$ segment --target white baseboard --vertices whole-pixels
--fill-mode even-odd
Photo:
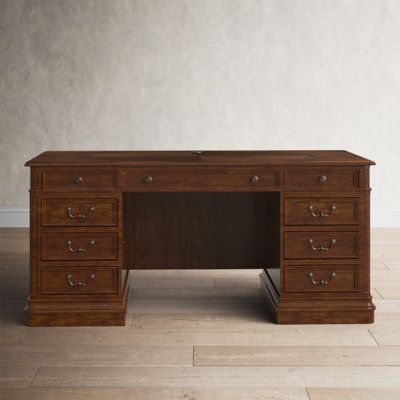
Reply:
[[[21,206],[0,206],[0,227],[29,227],[29,208]],[[371,227],[400,227],[400,209],[371,209]]]
[[[371,227],[390,227],[395,228],[400,227],[400,209],[371,209]]]
[[[0,228],[7,228],[11,227],[18,228],[29,227],[29,208],[21,206],[0,206]]]

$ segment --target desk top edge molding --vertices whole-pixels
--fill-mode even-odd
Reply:
[[[216,166],[220,165],[231,166],[259,165],[264,166],[330,166],[334,165],[349,166],[363,166],[376,165],[373,161],[344,150],[288,150],[282,151],[278,150],[266,151],[210,151],[205,151],[46,151],[26,162],[25,166],[33,167],[78,166],[157,166],[161,165],[166,166]]]

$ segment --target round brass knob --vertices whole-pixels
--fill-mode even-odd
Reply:
[[[250,181],[252,184],[257,184],[259,181],[259,177],[257,176],[251,176]]]
[[[78,184],[82,183],[83,179],[82,177],[79,177],[75,178],[74,182],[77,184]]]
[[[153,182],[153,180],[152,176],[147,176],[144,178],[144,182],[147,184],[149,184]]]
[[[322,175],[318,176],[318,182],[323,183],[325,183],[327,181],[327,177],[325,175]]]

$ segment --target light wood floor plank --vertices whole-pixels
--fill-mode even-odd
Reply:
[[[333,387],[337,386],[346,387],[392,387],[397,385],[400,380],[400,367],[304,367],[284,367],[278,366],[268,367],[132,367],[40,367],[32,383],[33,387],[78,387],[82,386],[133,387],[141,386],[158,387],[177,387],[181,386],[210,387],[220,386],[231,387],[263,387],[267,386],[286,387]]]
[[[84,400],[92,399],[99,400],[208,400],[259,400],[263,399],[274,400],[309,400],[305,388],[293,388],[287,387],[283,388],[267,387],[258,388],[250,387],[235,388],[219,387],[208,388],[190,387],[135,387],[113,388],[40,388],[36,387],[27,389],[5,389],[1,392],[2,400]]]
[[[131,299],[134,303],[138,299],[150,299],[154,300],[159,299],[181,299],[185,300],[198,299],[229,300],[230,303],[234,300],[263,300],[264,303],[264,295],[261,290],[261,288],[245,287],[235,287],[231,288],[225,287],[211,287],[207,288],[201,287],[196,287],[193,284],[193,287],[181,288],[133,288],[131,295]]]
[[[400,286],[398,289],[382,288],[376,288],[375,291],[382,297],[380,298],[391,300],[400,300]]]
[[[226,313],[233,312],[246,314],[255,310],[264,310],[265,314],[267,311],[264,298],[252,300],[247,300],[243,299],[239,300],[223,299],[202,299],[190,298],[183,302],[179,299],[145,299],[137,298],[133,295],[130,299],[129,307],[129,311],[135,313],[155,313],[159,314],[168,313],[192,313],[194,314],[207,312],[208,313]]]
[[[383,400],[400,400],[400,384],[395,388],[307,388],[308,394],[310,400],[372,400],[376,399]]]
[[[371,286],[375,288],[375,287],[384,288],[398,288],[400,280],[400,270],[387,270],[371,270]]]
[[[29,228],[0,228],[0,253],[9,252],[22,252],[27,253],[29,250]]]
[[[2,363],[0,365],[0,388],[15,387],[28,387],[32,381],[35,375],[38,371],[38,366],[18,365],[6,365]]]
[[[218,365],[225,366],[263,366],[274,365],[299,366],[304,365],[315,366],[319,365],[324,366],[365,366],[369,365],[400,366],[400,346],[353,347],[299,347],[289,346],[285,347],[261,346],[196,346],[194,349],[194,365],[199,365],[214,366]]]
[[[130,346],[117,345],[101,346],[90,345],[84,346],[80,345],[68,346],[24,346],[18,345],[14,346],[0,346],[0,357],[5,365],[110,365],[166,365],[189,366],[193,366],[193,346],[144,346],[140,345]]]
[[[400,300],[388,299],[382,299],[374,298],[374,303],[376,307],[376,313],[396,313],[400,312]]]
[[[133,288],[126,327],[32,328],[24,326],[24,311],[29,281],[28,229],[0,230],[0,298],[2,302],[1,327],[1,400],[20,400],[109,400],[171,400],[247,399],[308,400],[306,386],[311,400],[363,400],[368,399],[399,400],[400,298],[400,229],[372,230],[372,293],[377,308],[374,324],[358,325],[275,325],[269,321],[259,287],[259,269],[237,270],[133,270]],[[27,387],[32,382],[39,387]],[[193,355],[197,365],[193,367]]]
[[[4,345],[48,345],[53,346],[86,345],[112,345],[116,343],[123,345],[215,345],[222,346],[226,345],[239,346],[253,345],[266,346],[376,346],[376,342],[366,327],[352,329],[348,328],[327,330],[323,329],[281,329],[253,331],[244,330],[238,331],[221,330],[217,331],[200,330],[192,331],[188,330],[152,329],[131,329],[124,327],[115,327],[71,328],[67,329],[61,328],[49,328],[5,327],[1,328],[2,340]]]
[[[138,278],[210,278],[257,278],[262,271],[262,269],[199,269],[193,270],[189,269],[183,270],[176,269],[176,270],[170,269],[172,270],[133,270],[131,271],[133,279]]]
[[[389,326],[377,327],[371,326],[370,331],[376,341],[380,345],[387,345],[400,346],[400,325],[397,324],[396,326]]]
[[[134,278],[132,286],[134,289],[143,288],[151,289],[166,288],[170,289],[193,288],[214,288],[214,279],[210,278],[200,278],[196,279],[188,278],[166,278],[162,279],[158,278]]]
[[[372,229],[371,230],[371,241],[372,241],[374,245],[400,245],[400,228],[374,228]]]

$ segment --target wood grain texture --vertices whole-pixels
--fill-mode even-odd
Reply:
[[[76,386],[97,387],[101,386],[112,387],[130,386],[173,387],[185,385],[203,387],[225,386],[236,387],[248,386],[253,387],[275,386],[280,387],[292,386],[303,387],[311,386],[318,387],[336,386],[349,387],[359,386],[364,387],[392,387],[398,384],[400,377],[400,367],[359,367],[348,366],[334,367],[327,366],[311,367],[289,367],[281,366],[248,368],[244,367],[125,367],[95,367],[66,367],[56,366],[54,367],[40,367],[31,385],[35,387],[65,387]]]
[[[273,346],[264,347],[256,346],[235,347],[227,346],[196,346],[194,349],[194,365],[202,365],[241,366],[282,365],[337,366],[356,366],[371,365],[396,366],[400,365],[400,347],[396,346],[356,347],[321,347],[317,346],[313,348],[289,346],[285,347]]]
[[[86,399],[107,400],[111,399],[118,400],[181,400],[185,399],[208,400],[213,400],[217,399],[224,400],[258,400],[262,399],[275,400],[309,400],[305,389],[288,387],[284,388],[268,387],[259,388],[249,387],[233,388],[225,387],[215,387],[211,388],[205,387],[151,387],[141,386],[143,387],[103,388],[105,387],[97,388],[47,388],[31,387],[27,389],[20,388],[6,389],[1,389],[2,400],[18,400],[22,399],[31,400],[79,400]]]
[[[340,400],[344,399],[349,400],[369,400],[373,399],[388,400],[398,400],[400,397],[400,386],[395,388],[307,388],[307,392],[310,400]]]
[[[119,166],[124,165],[128,166],[137,165],[225,165],[229,158],[228,165],[308,165],[327,165],[334,164],[357,165],[374,165],[374,162],[346,151],[323,151],[207,151],[197,154],[190,151],[48,151],[41,154],[26,163],[27,166],[40,166],[97,165],[97,166],[114,164]]]
[[[380,298],[374,324],[370,325],[275,325],[268,318],[263,303],[242,301],[238,297],[243,289],[257,294],[259,289],[257,275],[260,270],[144,270],[134,271],[133,284],[137,276],[137,289],[147,290],[147,302],[135,301],[135,289],[125,326],[107,327],[31,328],[24,325],[22,307],[28,291],[27,283],[21,286],[2,289],[0,295],[9,312],[1,315],[1,381],[0,398],[12,400],[30,400],[127,399],[155,400],[191,398],[202,399],[258,399],[263,398],[280,400],[335,399],[369,399],[396,400],[399,396],[399,379],[400,309],[398,300]],[[29,272],[27,249],[28,237],[26,230],[10,231],[6,239],[11,253],[1,253],[0,273],[12,284],[25,282]],[[400,285],[399,271],[377,269],[373,271],[373,279],[391,291]],[[184,297],[170,302],[164,307],[163,291],[185,291]],[[215,282],[216,289],[225,290],[223,302],[207,297]],[[391,245],[396,242],[396,234],[391,235],[389,230],[386,236],[380,231],[376,236],[381,243],[386,240]],[[383,245],[379,245],[379,254],[384,254]],[[4,230],[0,230],[1,237],[6,237]],[[13,251],[25,248],[25,253]],[[153,298],[150,290],[155,290]]]
[[[262,281],[269,307],[277,323],[365,323],[373,321],[374,306],[370,295],[369,168],[374,162],[344,151],[298,151],[102,152],[46,152],[25,164],[31,167],[31,277],[31,293],[27,310],[28,323],[72,325],[121,323],[121,316],[126,310],[122,269],[215,268],[273,268],[280,273],[273,289],[269,289],[267,280]],[[75,282],[84,288],[75,294],[60,283],[61,274],[48,268],[85,268]],[[95,274],[88,271],[97,267],[114,267],[119,281],[115,285],[115,274],[102,272],[102,287],[85,283]],[[301,265],[307,267],[318,281],[302,277]],[[336,264],[334,283],[323,276]],[[105,307],[111,319],[106,321],[104,312],[100,316],[99,303]],[[94,295],[83,307],[81,294]],[[75,301],[78,311],[72,316],[71,309]],[[116,311],[116,300],[110,297],[111,292],[119,297]],[[151,303],[142,297],[141,302],[152,308]],[[337,266],[338,258],[343,265]]]

